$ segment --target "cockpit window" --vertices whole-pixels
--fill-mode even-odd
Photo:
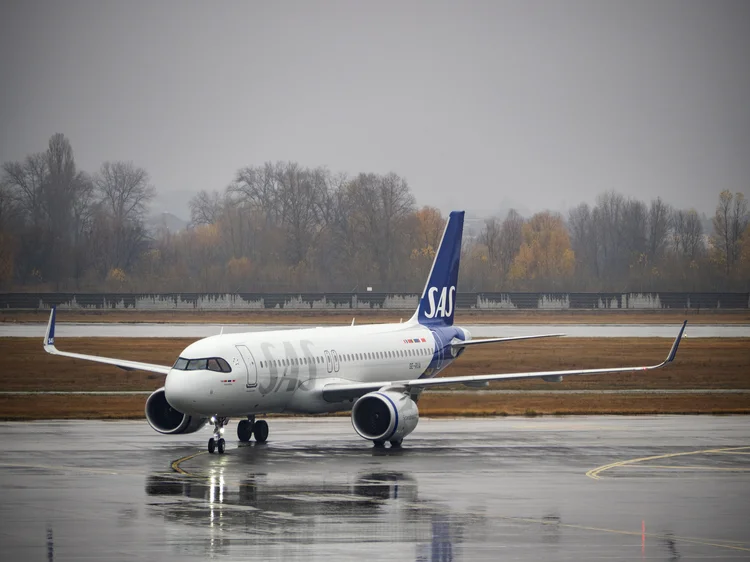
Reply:
[[[179,357],[172,368],[178,370],[208,370],[218,372],[230,373],[232,370],[227,361],[222,358],[212,358],[188,359]]]
[[[194,359],[189,361],[187,368],[187,370],[205,370],[207,367],[207,359]]]

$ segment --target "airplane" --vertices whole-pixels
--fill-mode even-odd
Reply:
[[[450,214],[416,311],[408,322],[283,330],[255,333],[227,333],[203,338],[186,347],[172,366],[60,351],[54,346],[56,310],[53,306],[44,338],[44,350],[52,354],[116,366],[125,370],[142,370],[166,375],[164,385],[146,399],[145,416],[152,429],[163,434],[187,434],[196,432],[210,421],[214,432],[208,443],[208,453],[225,453],[224,429],[231,417],[241,417],[236,430],[239,441],[265,442],[269,434],[268,423],[256,416],[275,413],[319,414],[350,410],[354,432],[377,447],[400,447],[404,438],[414,431],[419,420],[418,401],[423,390],[442,385],[462,384],[468,387],[486,387],[489,382],[536,378],[558,383],[568,376],[639,372],[662,368],[673,361],[688,321],[684,322],[664,362],[648,366],[435,377],[471,347],[511,341],[562,336],[558,334],[473,339],[468,329],[453,325],[464,217],[464,211],[455,211]]]

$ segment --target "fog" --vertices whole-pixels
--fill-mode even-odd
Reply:
[[[419,205],[431,204],[444,211],[462,207],[484,216],[515,206],[525,214],[547,208],[564,211],[609,189],[647,201],[658,195],[674,205],[712,214],[720,190],[750,192],[750,3],[743,1],[662,0],[658,1],[410,2],[138,2],[37,0],[4,2],[0,19],[0,69],[3,85],[0,101],[0,162],[15,160],[44,149],[52,133],[63,132],[71,141],[79,168],[94,171],[106,160],[128,160],[148,171],[158,194],[151,208],[187,217],[187,200],[200,190],[223,190],[240,167],[290,159],[304,166],[326,166],[334,172],[395,172],[407,180]]]

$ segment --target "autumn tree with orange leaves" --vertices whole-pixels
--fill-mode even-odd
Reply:
[[[511,267],[510,278],[519,283],[520,288],[531,290],[561,290],[573,274],[575,260],[568,233],[563,220],[559,214],[548,212],[534,214],[523,226],[523,243]]]

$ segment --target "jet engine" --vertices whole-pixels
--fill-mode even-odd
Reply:
[[[162,387],[151,394],[146,402],[145,409],[146,418],[150,426],[156,431],[163,434],[183,434],[194,433],[203,427],[209,418],[186,415],[174,409],[166,400],[165,389]]]
[[[407,393],[388,391],[377,391],[366,394],[357,400],[352,409],[352,423],[356,432],[365,439],[380,442],[388,441],[400,443],[402,439],[413,431],[417,425],[419,418],[417,405]]]

